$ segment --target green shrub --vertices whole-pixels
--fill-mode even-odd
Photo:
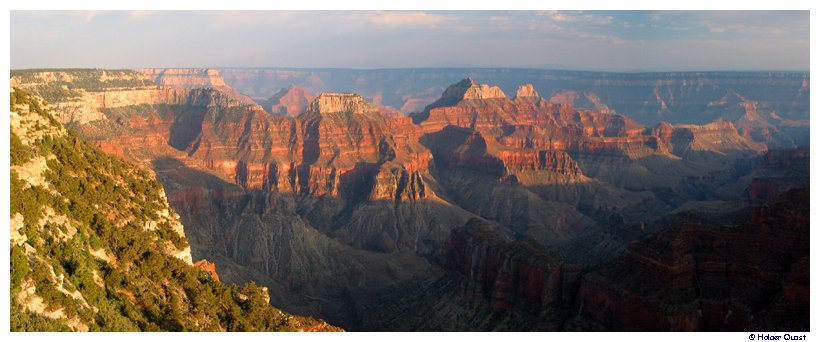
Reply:
[[[13,298],[12,300],[10,311],[10,331],[20,332],[29,331],[44,331],[65,332],[72,331],[63,321],[52,319],[25,311]]]
[[[167,222],[160,223],[155,231],[144,230],[146,221],[158,219],[157,211],[167,207],[159,194],[161,187],[146,171],[96,150],[72,133],[63,136],[44,136],[36,142],[34,153],[55,156],[46,162],[49,169],[43,176],[60,195],[56,196],[40,187],[24,188],[25,182],[13,171],[10,176],[10,213],[21,213],[24,218],[24,232],[28,237],[28,243],[36,248],[39,257],[30,263],[20,247],[13,246],[11,252],[11,283],[14,289],[28,276],[35,282],[38,293],[51,308],[62,307],[68,317],[78,317],[93,331],[172,331],[223,330],[274,331],[287,328],[286,317],[268,304],[259,288],[252,284],[241,289],[214,281],[207,273],[163,252],[168,240],[180,249],[188,245],[187,240],[176,233]],[[58,331],[67,329],[63,323],[25,312],[20,306],[12,309],[12,331],[34,330]],[[70,219],[70,225],[77,228],[77,233],[66,241],[57,238],[59,231],[66,232],[65,226],[38,225],[46,205]],[[31,110],[47,117],[52,117],[38,102],[22,91],[15,90],[12,94],[13,104],[28,104]],[[67,290],[78,290],[90,306],[99,309],[96,313],[58,290],[51,274],[52,267]],[[111,264],[94,258],[89,252],[93,249],[103,249],[117,260]],[[104,286],[98,285],[94,280],[95,271],[102,279]]]
[[[10,161],[11,165],[21,165],[29,161],[33,156],[32,150],[28,146],[24,145],[18,136],[14,132],[10,132]]]
[[[17,245],[12,245],[10,253],[10,281],[12,293],[15,293],[20,286],[23,279],[28,275],[30,270],[28,257],[24,253],[22,248]]]

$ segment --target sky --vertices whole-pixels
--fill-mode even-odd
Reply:
[[[10,11],[10,63],[12,69],[37,68],[248,67],[341,68],[486,67],[510,67],[621,71],[691,71],[732,70],[807,71],[810,63],[809,11]]]

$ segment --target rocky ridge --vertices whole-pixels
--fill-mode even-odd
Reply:
[[[271,96],[268,100],[263,103],[263,107],[270,110],[271,113],[290,117],[295,117],[302,113],[306,108],[308,104],[312,102],[315,97],[314,95],[301,88],[290,86],[291,87],[284,88],[275,94]]]
[[[274,331],[308,329],[339,330],[320,321],[287,315],[269,305],[267,289],[250,284],[242,288],[226,286],[205,276],[191,264],[191,252],[178,215],[169,205],[162,188],[149,173],[96,150],[64,128],[51,114],[43,101],[16,88],[11,93],[11,221],[11,331],[198,331],[255,330]]]
[[[720,213],[727,216],[717,217],[712,213],[686,213],[673,218],[666,229],[644,240],[631,243],[620,258],[583,277],[580,284],[575,305],[578,315],[567,323],[570,330],[687,331],[737,331],[761,327],[774,330],[802,330],[808,328],[808,282],[808,245],[798,242],[808,235],[808,189],[786,192],[770,205],[750,207],[739,212]],[[766,248],[774,240],[783,248]]]
[[[533,244],[552,249],[600,234],[634,237],[642,234],[627,231],[663,214],[701,192],[710,191],[735,176],[728,160],[756,158],[764,149],[739,133],[731,124],[718,122],[704,126],[663,124],[651,130],[620,114],[582,110],[538,97],[533,87],[523,86],[511,100],[498,89],[466,79],[448,88],[425,112],[408,117],[391,117],[356,94],[322,93],[295,118],[273,116],[249,106],[223,106],[225,95],[206,91],[215,101],[204,107],[181,105],[141,107],[137,104],[111,112],[117,124],[83,125],[77,129],[110,152],[140,161],[155,170],[186,225],[198,229],[190,234],[195,256],[215,261],[228,282],[254,280],[274,289],[271,300],[302,313],[320,314],[351,327],[368,326],[349,306],[363,302],[372,293],[399,286],[417,277],[425,279],[447,263],[433,264],[436,254],[454,238],[450,232],[476,216],[488,221],[496,234],[514,240],[531,239]],[[615,253],[624,238],[604,240],[612,246],[597,247]],[[557,316],[540,328],[564,329]],[[514,305],[497,305],[495,309],[520,312]],[[435,284],[452,284],[452,275]],[[743,188],[727,190],[727,194],[739,195]],[[297,298],[289,298],[282,293],[298,293]]]
[[[216,89],[232,98],[249,105],[254,105],[255,103],[251,98],[235,90],[225,83],[218,69],[201,69],[179,68],[148,68],[139,70],[140,73],[157,84],[176,89]]]
[[[757,133],[754,139],[771,147],[786,148],[806,145],[808,141],[809,93],[810,75],[806,72],[783,73],[761,72],[723,72],[619,73],[526,69],[483,68],[346,70],[292,69],[228,69],[220,69],[226,82],[240,91],[257,98],[266,98],[283,87],[295,85],[314,93],[333,91],[356,92],[383,105],[400,108],[405,112],[423,111],[426,105],[436,100],[447,85],[467,76],[472,79],[495,84],[504,92],[512,95],[521,84],[531,83],[540,94],[554,102],[566,103],[576,108],[627,115],[640,124],[654,126],[662,121],[678,124],[706,124],[721,118],[734,124],[739,129]],[[744,123],[737,119],[752,106],[762,115],[754,121]]]

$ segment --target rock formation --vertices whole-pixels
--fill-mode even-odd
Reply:
[[[206,69],[172,68],[167,69],[157,68],[149,68],[140,70],[143,75],[157,84],[177,89],[216,89],[232,98],[244,103],[251,105],[256,104],[251,98],[235,90],[225,83],[217,69]]]
[[[808,328],[808,281],[808,245],[799,241],[808,238],[808,189],[786,192],[770,205],[756,206],[736,212],[718,214],[696,213],[681,214],[674,218],[658,233],[644,240],[631,243],[622,257],[581,278],[574,309],[578,315],[567,324],[569,330],[690,331],[737,331],[761,328],[765,330],[802,330]],[[770,248],[774,242],[779,247]]]
[[[228,68],[219,70],[228,85],[255,98],[265,98],[292,84],[314,93],[333,91],[355,92],[367,98],[380,94],[382,100],[380,104],[400,108],[407,112],[419,111],[438,97],[447,85],[467,76],[473,79],[498,85],[506,93],[513,94],[520,85],[530,83],[546,99],[565,92],[574,94],[575,101],[567,103],[582,109],[602,111],[598,105],[605,105],[615,112],[629,116],[641,124],[653,126],[660,122],[703,124],[714,121],[724,115],[731,103],[721,104],[721,99],[732,92],[775,112],[785,119],[808,119],[809,72],[780,73],[764,72],[721,72],[629,73],[591,72],[533,69],[474,68],[402,69],[353,70],[347,69],[275,69]]]
[[[488,226],[477,219],[472,219],[464,226],[453,230],[447,244],[443,247],[439,258],[443,268],[453,272],[463,279],[459,290],[463,296],[475,298],[488,303],[490,307],[509,312],[515,312],[529,319],[532,330],[558,330],[572,302],[570,296],[579,279],[580,270],[579,266],[564,263],[561,257],[539,249],[536,243],[525,241],[509,242],[496,235]]]
[[[762,156],[768,149],[729,121],[718,120],[704,125],[662,123],[651,129],[611,110],[587,110],[541,98],[533,85],[522,85],[511,100],[499,87],[478,83],[468,78],[443,89],[439,98],[411,117],[387,115],[383,108],[354,93],[323,92],[308,102],[308,94],[289,87],[280,98],[275,116],[256,105],[246,104],[217,89],[175,89],[151,86],[175,93],[173,102],[157,103],[138,97],[99,110],[105,115],[98,120],[71,126],[81,135],[106,151],[152,169],[167,191],[170,204],[179,212],[196,259],[207,258],[221,267],[219,277],[227,283],[253,281],[271,288],[271,302],[298,314],[320,315],[343,327],[383,329],[400,311],[419,316],[396,326],[424,321],[423,310],[442,309],[434,317],[446,317],[467,307],[477,309],[464,319],[441,319],[459,328],[474,325],[480,329],[639,329],[643,323],[601,321],[610,311],[593,311],[575,320],[582,281],[590,282],[582,297],[589,303],[621,303],[598,288],[588,268],[621,257],[626,244],[660,230],[654,221],[667,219],[673,210],[687,211],[719,200],[729,207],[770,200],[800,186],[771,186],[761,183],[772,176],[758,160],[779,160],[775,155]],[[632,307],[656,319],[654,304],[639,303]],[[430,321],[418,327],[443,329]],[[401,298],[383,299],[393,293],[402,293]],[[60,109],[60,97],[51,106]],[[700,329],[706,325],[680,325]],[[795,285],[794,297],[803,291]],[[216,77],[207,72],[196,77]],[[314,74],[311,83],[322,79]]]
[[[15,87],[10,94],[11,112],[11,215],[11,308],[10,327],[12,331],[293,331],[309,327],[326,331],[339,330],[313,318],[291,316],[269,305],[267,290],[254,285],[228,286],[203,276],[196,266],[208,267],[218,281],[213,265],[204,261],[192,266],[191,251],[179,217],[169,205],[163,189],[150,173],[95,149],[62,126],[41,100]]]
[[[216,265],[213,263],[205,259],[203,259],[193,263],[193,266],[198,268],[206,272],[211,276],[213,280],[218,281],[219,281],[219,277],[217,272],[216,269]]]
[[[271,113],[291,117],[295,117],[302,113],[306,108],[308,104],[312,102],[315,96],[303,89],[292,86],[291,85],[290,87],[284,88],[269,98],[263,106],[267,109],[269,109]]]

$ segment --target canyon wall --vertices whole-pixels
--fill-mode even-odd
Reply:
[[[481,68],[395,69],[360,70],[342,69],[278,69],[274,68],[242,69],[225,68],[220,70],[227,84],[254,98],[266,98],[289,85],[295,85],[311,92],[340,91],[356,92],[370,99],[379,99],[378,104],[391,106],[409,112],[422,110],[425,105],[435,101],[447,86],[465,77],[497,85],[504,93],[513,94],[519,85],[529,83],[541,94],[547,98],[566,92],[573,92],[577,95],[562,97],[579,108],[601,110],[605,106],[619,113],[628,115],[642,124],[653,125],[661,122],[702,124],[717,120],[730,102],[723,99],[735,94],[775,112],[781,117],[793,120],[804,120],[808,118],[810,77],[808,72],[727,72],[619,73],[529,69]]]
[[[617,312],[625,321],[604,321],[606,303],[622,303],[607,294],[618,289],[593,287],[596,265],[624,257],[630,243],[665,229],[653,222],[668,219],[670,213],[720,203],[735,209],[755,202],[770,201],[792,188],[764,185],[773,175],[756,166],[778,158],[748,130],[724,119],[701,124],[662,123],[649,128],[616,110],[591,110],[545,99],[537,83],[517,85],[512,91],[466,78],[440,91],[418,112],[401,117],[355,93],[325,91],[315,96],[292,87],[258,105],[245,103],[220,87],[218,75],[210,70],[152,70],[157,82],[168,82],[167,86],[145,85],[130,89],[82,88],[76,78],[67,89],[78,92],[161,91],[173,94],[173,101],[155,102],[151,96],[122,97],[114,106],[99,107],[100,117],[82,122],[63,117],[78,134],[104,150],[153,170],[165,188],[171,205],[179,212],[195,258],[211,260],[225,282],[255,281],[270,288],[272,302],[298,314],[320,315],[331,323],[354,329],[386,329],[400,312],[415,312],[419,320],[393,321],[396,328],[424,319],[426,309],[442,321],[418,325],[439,331],[446,326],[483,330],[642,329],[644,324]],[[25,80],[12,78],[35,92],[53,89],[53,83]],[[708,329],[706,325],[646,327],[646,329]],[[641,302],[634,307],[655,316],[658,307]],[[53,109],[79,98],[54,96]],[[467,308],[476,309],[462,321],[451,316]],[[220,70],[228,85],[235,74]],[[377,303],[373,297],[403,295]],[[785,168],[785,164],[770,163],[772,169]],[[407,301],[421,295],[416,304]]]

